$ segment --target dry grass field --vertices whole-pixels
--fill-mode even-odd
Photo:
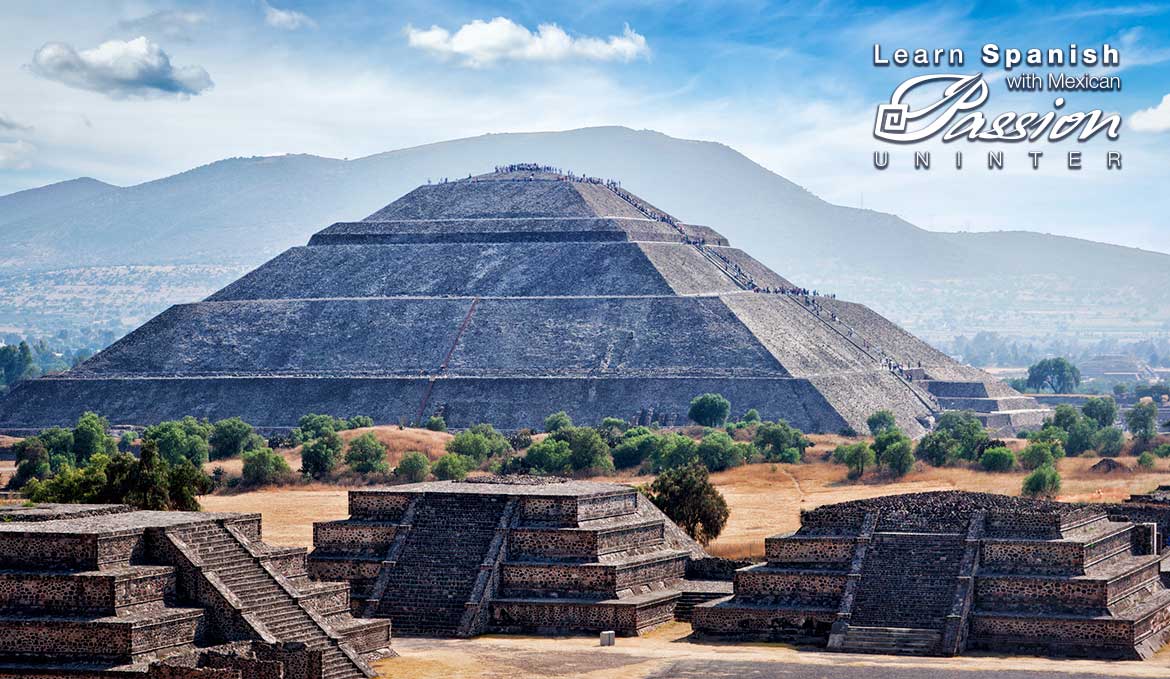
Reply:
[[[964,468],[936,468],[919,463],[911,473],[896,482],[875,476],[856,482],[846,480],[846,468],[821,459],[847,438],[813,435],[814,447],[807,451],[805,464],[752,464],[711,475],[732,510],[725,532],[708,547],[714,555],[738,558],[762,556],[764,537],[798,529],[800,511],[826,504],[890,494],[955,489],[1018,495],[1025,472],[995,474]],[[311,523],[346,517],[345,486],[310,485],[200,498],[206,510],[262,512],[266,537],[274,543],[311,546]],[[1070,458],[1058,462],[1063,479],[1062,501],[1119,501],[1136,492],[1144,492],[1160,484],[1170,484],[1170,460],[1159,460],[1153,471],[1105,474],[1089,471],[1099,458]],[[374,428],[380,439],[390,447],[389,459],[392,466],[405,450],[422,449],[433,459],[440,455],[448,435],[414,429],[400,430],[395,427]],[[650,482],[654,477],[625,474],[595,479],[636,485]],[[284,452],[294,470],[299,464],[299,448]],[[1136,466],[1133,458],[1118,458],[1130,467]],[[1023,441],[1009,440],[1010,447],[1021,448]],[[346,438],[360,434],[363,430],[343,433]]]

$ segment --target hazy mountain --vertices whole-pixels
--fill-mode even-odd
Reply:
[[[789,279],[867,302],[917,330],[938,334],[1020,325],[1021,330],[1036,329],[1032,317],[1016,318],[1014,314],[1041,314],[1095,297],[1136,306],[1145,314],[1164,318],[1170,280],[1170,255],[1028,232],[942,234],[923,230],[894,215],[832,205],[722,144],[675,139],[656,132],[607,127],[562,132],[488,135],[405,149],[347,161],[304,155],[229,159],[137,186],[117,188],[91,180],[74,180],[0,198],[0,238],[7,246],[0,258],[0,276],[65,268],[136,264],[257,264],[333,222],[364,217],[421,183],[487,172],[496,164],[537,161],[589,174],[620,179],[627,188],[688,222],[711,225]]]

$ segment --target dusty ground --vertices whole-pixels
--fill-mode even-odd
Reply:
[[[984,679],[1052,679],[1070,675],[1086,679],[1124,676],[1143,677],[1165,677],[1170,663],[1170,654],[1164,653],[1147,662],[1112,662],[976,655],[950,659],[841,654],[774,644],[727,644],[690,641],[690,625],[674,623],[635,639],[618,639],[615,648],[600,648],[595,637],[540,638],[512,636],[490,636],[469,640],[396,639],[393,644],[400,656],[376,664],[383,677],[409,677],[413,679],[545,679],[549,677],[587,677],[593,679],[709,679],[726,677],[762,679]]]

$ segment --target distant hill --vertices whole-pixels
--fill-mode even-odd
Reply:
[[[347,161],[304,155],[223,160],[173,176],[122,189],[85,178],[0,197],[0,284],[6,276],[37,277],[37,272],[118,265],[254,265],[291,246],[304,243],[310,234],[335,221],[363,218],[424,181],[482,173],[503,162],[538,162],[621,180],[626,187],[689,222],[711,225],[790,280],[866,302],[919,332],[937,337],[989,328],[1014,332],[1077,331],[1077,318],[1068,320],[1066,311],[1101,304],[1103,316],[1093,326],[1106,333],[1157,330],[1170,305],[1170,255],[1030,232],[944,233],[925,231],[892,214],[832,205],[722,144],[677,139],[656,132],[607,127],[544,133],[496,134],[420,146]],[[20,316],[0,301],[0,325]],[[208,291],[225,281],[208,280]],[[1112,318],[1124,306],[1126,318]]]

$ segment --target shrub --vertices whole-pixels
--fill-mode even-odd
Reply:
[[[686,436],[671,433],[662,436],[652,454],[650,467],[652,472],[658,473],[666,470],[683,467],[698,461],[698,443]]]
[[[1126,426],[1136,439],[1143,443],[1148,443],[1157,433],[1157,407],[1153,402],[1144,401],[1135,405],[1125,416]]]
[[[950,411],[944,413],[939,417],[935,427],[934,433],[945,433],[956,442],[955,456],[960,459],[969,460],[974,460],[981,451],[983,443],[989,438],[981,422],[971,411]],[[951,462],[955,458],[951,458],[946,461]]]
[[[745,412],[740,421],[751,424],[752,423],[759,423],[761,420],[759,412],[756,409],[752,408]]]
[[[1023,494],[1030,497],[1039,497],[1054,498],[1061,488],[1061,479],[1059,474],[1053,466],[1045,465],[1037,468],[1025,477],[1022,487]]]
[[[628,427],[626,421],[619,418],[609,417],[603,418],[597,430],[608,446],[615,446],[619,443]]]
[[[876,464],[876,455],[870,445],[866,441],[837,447],[841,461],[848,467],[848,478],[853,479],[860,478],[864,473],[866,468]],[[833,455],[837,456],[836,450]]]
[[[910,439],[899,431],[895,430],[885,430],[878,438],[882,440],[882,448],[878,455],[878,461],[890,471],[895,477],[902,477],[912,469],[915,461],[913,450],[913,445]],[[894,433],[898,436],[888,436]]]
[[[986,471],[995,472],[1004,472],[1012,470],[1016,464],[1016,456],[1008,447],[997,446],[985,450],[980,459],[980,464]]]
[[[117,451],[117,441],[106,433],[109,428],[109,422],[95,413],[87,411],[80,416],[73,430],[73,450],[74,458],[78,464],[84,464],[90,456],[99,453],[112,454]]]
[[[712,431],[705,435],[697,449],[697,453],[700,460],[709,471],[717,472],[742,465],[745,461],[742,448],[726,433],[719,431]]]
[[[568,441],[560,440],[549,437],[531,446],[527,451],[524,458],[528,467],[536,471],[552,474],[564,474],[571,470],[571,449]]]
[[[1117,457],[1121,452],[1124,445],[1124,435],[1122,431],[1115,427],[1107,427],[1097,431],[1094,437],[1094,446],[1100,455],[1106,457]]]
[[[625,436],[612,451],[613,460],[616,468],[623,469],[638,467],[653,456],[660,442],[660,437],[652,433],[644,433],[633,437]]]
[[[1034,470],[1044,466],[1052,466],[1056,460],[1063,456],[1063,451],[1057,456],[1057,446],[1049,442],[1037,442],[1029,444],[1020,454],[1019,459],[1020,465],[1027,470]]]
[[[523,429],[518,430],[508,437],[508,443],[513,450],[525,450],[533,444],[533,431],[524,427]]]
[[[1137,461],[1138,466],[1146,470],[1154,469],[1156,457],[1149,451],[1144,451],[1139,457]]]
[[[213,427],[205,421],[200,421],[188,415],[181,420],[164,421],[147,428],[141,437],[145,441],[149,440],[157,443],[159,455],[170,464],[177,464],[186,459],[199,466],[208,461],[210,449],[208,441]]]
[[[659,509],[687,532],[690,536],[701,544],[706,545],[720,534],[726,524],[729,514],[727,503],[717,489],[710,483],[708,470],[697,461],[685,466],[663,472],[649,487],[648,497]]]
[[[208,439],[210,450],[210,459],[215,460],[236,457],[242,454],[248,445],[255,443],[252,437],[254,433],[252,426],[236,416],[215,422]]]
[[[614,465],[610,449],[596,429],[588,427],[572,427],[562,428],[550,437],[559,440],[567,442],[570,448],[570,464],[572,469],[576,471],[590,470],[596,472],[613,471]]]
[[[345,429],[346,425],[344,421],[327,414],[316,414],[312,413],[302,416],[298,421],[298,425],[293,431],[293,443],[298,444],[323,436],[329,432],[334,432]]]
[[[1067,441],[1065,445],[1067,452],[1072,455],[1079,455],[1094,448],[1094,437],[1097,431],[1096,421],[1087,417],[1081,417],[1068,431]]]
[[[368,474],[372,473],[389,474],[389,468],[385,458],[388,449],[386,445],[379,441],[373,432],[366,432],[350,441],[346,453],[345,460],[347,465],[355,472],[359,474]]]
[[[792,463],[800,462],[803,458],[805,449],[811,445],[811,441],[804,436],[800,431],[792,427],[785,420],[780,420],[774,423],[765,422],[760,424],[753,438],[753,444],[762,454],[766,461]]]
[[[431,470],[435,477],[441,480],[460,480],[466,477],[468,473],[476,468],[476,461],[469,457],[456,453],[447,453],[440,457],[434,464]]]
[[[458,454],[473,459],[477,464],[485,461],[490,458],[503,455],[512,448],[507,439],[488,424],[480,424],[459,433],[446,444],[446,450],[450,453]]]
[[[246,451],[242,454],[243,465],[242,478],[242,484],[246,486],[259,486],[286,483],[292,480],[293,476],[287,461],[280,455],[265,446],[257,449]]]
[[[1028,437],[1028,442],[1049,443],[1059,445],[1062,449],[1067,444],[1069,436],[1067,431],[1050,423],[1044,426],[1041,430],[1035,432],[1031,432]]]
[[[870,415],[866,421],[868,427],[872,435],[876,436],[885,430],[897,428],[897,426],[894,414],[888,410],[880,410]]]
[[[401,479],[412,483],[425,481],[430,473],[430,463],[426,456],[417,451],[408,451],[402,458],[399,463],[394,472],[397,477]]]
[[[425,422],[424,426],[427,430],[441,432],[447,432],[447,425],[444,418],[439,415],[432,415]]]
[[[369,428],[374,426],[374,422],[371,417],[358,415],[359,416],[352,416],[346,421],[345,428],[348,429]]]
[[[551,414],[544,419],[544,430],[548,433],[554,433],[563,429],[574,426],[572,420],[566,412],[562,410]]]
[[[1163,443],[1155,448],[1153,451],[1154,455],[1160,458],[1165,458],[1170,457],[1170,443]]]
[[[301,459],[301,472],[316,479],[325,478],[331,474],[338,464],[343,446],[342,439],[333,430],[328,430],[325,434],[304,444],[302,448]]]
[[[1050,421],[1045,423],[1046,425],[1050,424],[1067,432],[1081,419],[1081,415],[1075,407],[1065,404],[1055,406],[1054,413]]]
[[[730,402],[720,394],[706,393],[696,397],[691,401],[688,411],[688,418],[698,424],[707,427],[718,427],[723,425],[726,421],[730,412]]]
[[[916,456],[934,466],[939,467],[954,463],[957,459],[961,459],[961,445],[948,432],[935,431],[924,436],[918,443],[916,447]]]
[[[1095,422],[1098,428],[1111,427],[1116,420],[1118,410],[1116,402],[1112,397],[1088,398],[1082,406],[1082,412],[1085,417]]]

